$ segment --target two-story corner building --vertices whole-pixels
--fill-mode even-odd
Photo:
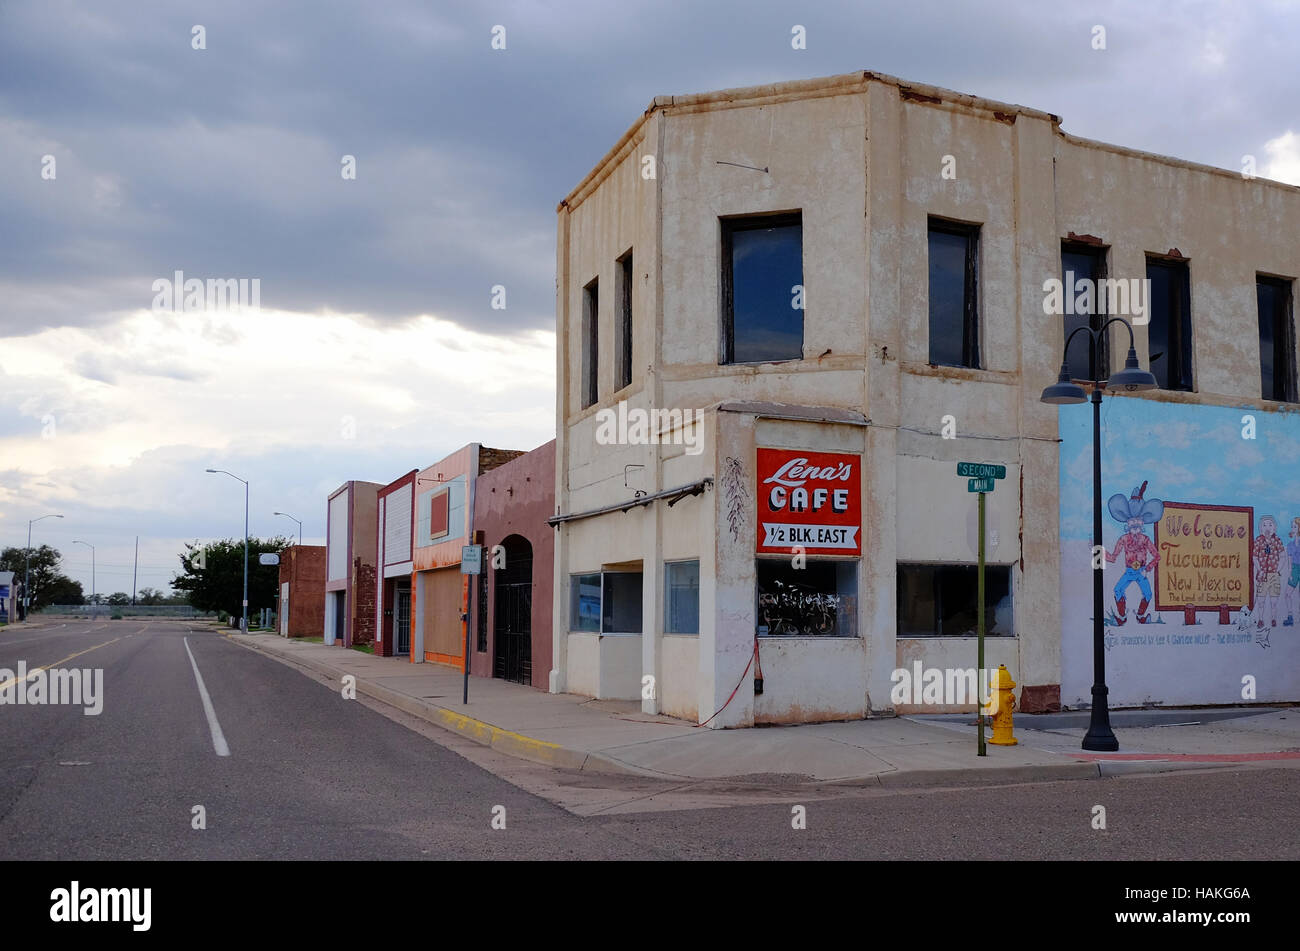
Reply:
[[[1025,711],[1086,705],[1091,677],[1091,411],[1041,402],[1043,388],[1056,382],[1067,332],[1119,315],[1133,323],[1137,360],[1160,380],[1155,392],[1106,396],[1103,423],[1108,658],[1112,704],[1240,702],[1243,678],[1269,665],[1253,699],[1300,699],[1300,526],[1292,550],[1283,545],[1300,510],[1292,292],[1300,266],[1300,189],[1073,137],[1054,115],[865,72],[656,100],[558,208],[556,530],[552,691],[642,700],[643,708],[719,727],[854,718],[892,710],[973,709],[969,704],[903,692],[896,671],[974,668],[976,502],[956,464],[970,461],[1006,467],[987,500],[987,667],[1007,664]],[[1074,336],[1066,372],[1090,380],[1124,365],[1129,333],[1113,325],[1093,367],[1084,334]]]

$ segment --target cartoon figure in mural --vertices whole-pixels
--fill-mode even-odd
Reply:
[[[1122,553],[1126,570],[1114,588],[1116,623],[1122,626],[1126,621],[1126,593],[1131,584],[1137,583],[1142,598],[1136,612],[1138,623],[1149,623],[1152,619],[1148,612],[1151,596],[1151,587],[1146,575],[1154,570],[1160,558],[1152,540],[1144,533],[1145,526],[1157,522],[1163,514],[1164,503],[1156,499],[1145,500],[1144,495],[1148,484],[1145,480],[1140,487],[1135,487],[1128,499],[1120,492],[1108,499],[1107,507],[1113,518],[1125,526],[1125,531],[1117,540],[1114,552],[1105,553],[1107,562],[1114,563]]]
[[[1289,534],[1291,541],[1286,544],[1286,551],[1290,565],[1290,577],[1284,591],[1284,603],[1286,607],[1288,616],[1284,622],[1284,626],[1292,626],[1295,622],[1295,615],[1300,612],[1300,517],[1294,517]]]
[[[1286,547],[1276,532],[1276,523],[1272,515],[1264,515],[1259,519],[1260,534],[1254,540],[1252,554],[1255,570],[1256,619],[1258,628],[1277,627],[1277,607],[1282,595],[1282,585],[1281,566],[1287,554]]]

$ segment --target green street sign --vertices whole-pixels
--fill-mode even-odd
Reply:
[[[978,492],[993,492],[995,487],[995,481],[993,477],[988,478],[972,478],[968,480],[968,491],[973,493]]]
[[[977,479],[1006,479],[1006,469],[1005,465],[958,462],[957,467],[957,475]],[[977,491],[973,489],[969,491]]]

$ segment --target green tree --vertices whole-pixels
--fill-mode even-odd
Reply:
[[[130,604],[130,595],[124,592],[116,592],[108,596],[107,601],[109,605],[121,606]]]
[[[225,611],[235,617],[242,615],[244,539],[222,539],[202,546],[197,542],[186,545],[186,551],[178,555],[183,569],[170,583],[176,591],[188,593],[189,603],[201,611]],[[284,535],[268,539],[250,538],[248,574],[249,616],[260,609],[274,607],[279,575],[278,566],[258,564],[261,553],[278,553],[291,543]]]
[[[49,598],[48,604],[63,605],[84,605],[87,601],[82,584],[63,575],[57,575],[53,581],[46,587],[46,594]]]
[[[162,604],[164,600],[164,596],[162,592],[150,587],[144,587],[138,592],[137,601],[140,605],[151,606]]]
[[[29,567],[31,609],[35,611],[50,604],[59,603],[56,594],[68,596],[66,585],[73,583],[60,571],[61,553],[49,545],[31,548],[29,563],[24,557],[25,549],[21,547],[9,547],[0,552],[0,570],[14,571],[16,584],[21,585],[24,577],[25,564]]]

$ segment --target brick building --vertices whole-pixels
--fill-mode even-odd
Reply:
[[[327,579],[325,584],[324,643],[350,647],[354,644],[370,644],[374,641],[376,591],[375,538],[377,519],[377,493],[381,486],[373,482],[348,481],[329,495],[327,517]]]
[[[278,603],[279,634],[288,637],[303,637],[322,636],[324,629],[326,569],[326,546],[292,545],[280,552]]]

